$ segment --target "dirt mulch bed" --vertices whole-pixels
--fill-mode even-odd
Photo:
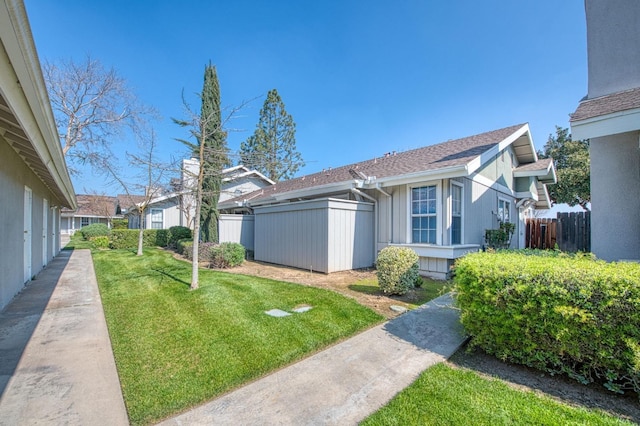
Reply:
[[[246,261],[240,266],[224,270],[224,272],[234,273],[255,276],[327,289],[335,291],[354,299],[359,303],[370,308],[388,319],[396,317],[401,314],[390,309],[392,305],[404,306],[418,298],[411,291],[405,295],[391,297],[378,294],[369,294],[351,289],[350,286],[361,280],[371,280],[376,278],[375,270],[369,269],[335,272],[330,274],[326,274],[282,266],[252,261]]]

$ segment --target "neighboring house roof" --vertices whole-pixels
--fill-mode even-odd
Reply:
[[[571,115],[570,122],[575,122],[614,113],[640,108],[640,88],[633,88],[635,89],[627,90],[591,99],[582,100],[575,112]]]
[[[112,217],[116,215],[116,212],[118,200],[114,197],[103,195],[98,195],[76,194],[77,208],[73,210],[65,208],[61,210],[64,215],[71,215],[81,217]]]
[[[121,194],[114,196],[87,194],[76,194],[77,208],[73,209],[63,208],[61,211],[64,216],[90,217],[115,217],[116,215],[118,205],[123,212],[127,209],[133,206],[145,196]]]
[[[343,190],[355,184],[359,186],[370,184],[398,184],[404,179],[413,179],[450,173],[450,177],[457,176],[468,176],[478,169],[508,145],[512,145],[520,163],[534,163],[538,160],[529,132],[528,124],[520,124],[501,129],[399,153],[392,152],[369,160],[324,171],[276,183],[275,185],[221,203],[220,208],[231,208],[247,200],[253,205],[304,196]],[[547,163],[536,166],[538,168],[547,168]]]
[[[572,130],[572,137],[576,140],[582,140],[640,130],[640,88],[631,89],[595,98],[581,101],[576,111],[571,115],[570,122]]]
[[[62,151],[58,134],[32,36],[23,1],[2,0],[0,7],[0,133],[35,174],[55,196],[59,205],[65,207],[75,208],[75,196]]]
[[[548,158],[546,159],[541,159],[533,163],[524,164],[517,167],[514,171],[514,177],[537,177],[540,182],[545,184],[549,183],[552,184],[557,182],[557,178],[552,158]]]

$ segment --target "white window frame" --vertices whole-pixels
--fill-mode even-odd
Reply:
[[[150,211],[150,229],[164,229],[164,210],[160,208],[151,208]],[[160,214],[161,219],[158,221],[159,220],[154,220],[154,212]],[[153,227],[155,223],[160,223],[160,228]]]
[[[80,224],[81,229],[82,227],[87,226],[91,224],[90,218],[88,217],[81,217]],[[85,222],[86,220],[86,225],[84,224]]]
[[[407,185],[407,215],[406,240],[409,244],[422,245],[442,245],[442,181],[433,181],[421,182]],[[412,189],[429,186],[436,186],[436,243],[427,243],[413,242],[412,221],[413,216],[412,211]]]
[[[511,205],[513,204],[511,200],[507,198],[498,196],[497,206],[497,218],[499,222],[505,222],[514,223],[512,219],[512,212]],[[508,220],[505,220],[504,213],[504,205],[508,205],[507,209],[508,213]],[[502,202],[503,207],[500,206]]]
[[[464,200],[464,184],[460,182],[451,180],[450,185],[450,192],[449,211],[450,229],[449,236],[451,245],[459,245],[464,244],[464,209],[465,205]],[[460,189],[460,242],[456,243],[453,242],[453,186],[461,188]]]

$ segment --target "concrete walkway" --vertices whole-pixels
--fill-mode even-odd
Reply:
[[[452,301],[450,295],[444,295],[417,309],[347,340],[328,349],[185,413],[160,424],[167,425],[344,425],[355,425],[389,401],[393,396],[413,382],[423,370],[448,358],[461,346],[465,339],[457,311],[450,307]]]
[[[87,249],[62,252],[0,314],[0,425],[62,424],[71,425],[127,425],[128,421],[113,357],[90,253]],[[451,296],[445,295],[417,309],[376,327],[183,414],[165,421],[165,425],[290,425],[354,425],[378,409],[417,378],[425,368],[449,358],[465,340],[457,311],[450,308]]]
[[[128,425],[128,420],[122,396],[89,249],[61,252],[0,314],[0,425],[62,424],[69,425]]]

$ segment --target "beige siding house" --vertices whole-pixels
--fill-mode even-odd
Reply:
[[[0,0],[0,201],[0,232],[4,245],[0,259],[0,310],[6,306],[11,300],[60,250],[60,210],[64,207],[75,208],[75,197],[62,152],[54,120],[24,6],[22,1]]]
[[[471,251],[478,251],[484,246],[484,230],[498,228],[500,221],[516,223],[516,232],[511,244],[515,248],[524,246],[524,221],[537,208],[549,209],[550,203],[546,186],[557,181],[552,160],[538,160],[528,125],[521,124],[506,128],[401,153],[392,152],[370,160],[285,181],[221,203],[218,207],[226,213],[249,213],[255,217],[255,240],[254,255],[256,260],[314,270],[328,273],[373,265],[378,252],[389,245],[411,247],[420,257],[420,269],[423,274],[441,278],[447,276],[455,259]]]

